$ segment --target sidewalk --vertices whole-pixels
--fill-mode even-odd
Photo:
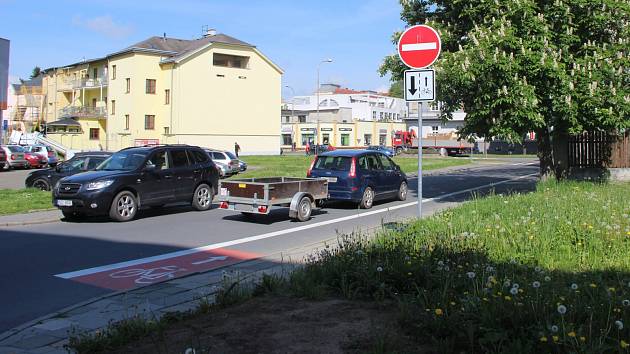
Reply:
[[[27,225],[40,224],[54,222],[59,221],[63,216],[60,210],[54,209],[55,210],[35,211],[26,213],[5,215],[0,216],[0,227],[22,226]]]

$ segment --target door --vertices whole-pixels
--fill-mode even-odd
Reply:
[[[383,170],[381,162],[378,156],[379,154],[367,154],[365,156],[367,167],[367,171],[366,180],[368,180],[373,187],[376,196],[380,196],[384,193],[386,193],[387,189],[384,185],[384,181]]]
[[[170,156],[166,150],[160,150],[153,153],[146,162],[145,169],[140,175],[135,186],[139,193],[143,204],[154,205],[166,204],[175,200],[174,185],[174,172],[171,166]]]
[[[385,193],[390,194],[397,192],[401,181],[401,172],[397,169],[395,164],[387,156],[383,154],[379,154],[379,158],[381,162],[383,168],[382,175],[382,181]]]
[[[91,156],[93,157],[89,157],[87,164],[85,168],[86,171],[89,171],[94,169],[103,162],[106,158],[107,157],[95,156]]]
[[[185,149],[175,149],[171,151],[171,160],[173,164],[174,180],[175,198],[179,201],[187,201],[192,200],[192,197],[194,185],[194,169],[188,158],[188,156]]]
[[[58,165],[49,176],[52,187],[57,183],[57,181],[64,177],[70,176],[84,171],[87,160],[87,157],[75,157],[63,163]]]

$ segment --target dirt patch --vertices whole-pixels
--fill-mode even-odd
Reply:
[[[201,315],[174,324],[161,335],[157,335],[132,343],[116,353],[184,353],[187,348],[194,348],[197,354],[202,353],[355,353],[391,351],[410,352],[408,348],[418,348],[396,328],[395,308],[389,308],[372,303],[331,299],[320,301],[311,301],[290,297],[269,295],[252,299],[243,304]]]

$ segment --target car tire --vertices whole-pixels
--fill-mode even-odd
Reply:
[[[122,191],[115,196],[111,205],[109,213],[110,218],[116,221],[123,222],[129,221],[133,219],[137,213],[138,207],[137,199],[133,193],[129,191]]]
[[[369,209],[373,206],[374,198],[374,192],[372,188],[370,187],[366,187],[363,193],[363,196],[358,206],[362,209]]]
[[[312,202],[310,198],[306,196],[303,196],[298,203],[297,208],[297,217],[296,215],[297,220],[301,221],[302,222],[307,221],[311,218],[312,212]]]
[[[49,191],[51,190],[50,185],[47,180],[43,179],[44,178],[40,178],[33,181],[32,186],[34,188],[36,188],[45,191]]]
[[[195,190],[193,196],[192,202],[192,206],[198,211],[204,211],[209,210],[212,206],[212,202],[214,194],[213,192],[213,188],[208,185],[209,184],[201,183]]]
[[[397,195],[397,200],[401,201],[405,201],[407,197],[408,191],[408,185],[406,181],[402,181],[404,182],[401,182]]]

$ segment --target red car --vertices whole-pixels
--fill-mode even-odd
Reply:
[[[40,155],[34,153],[28,152],[25,153],[25,158],[29,164],[30,168],[41,168],[47,165],[47,159]]]

